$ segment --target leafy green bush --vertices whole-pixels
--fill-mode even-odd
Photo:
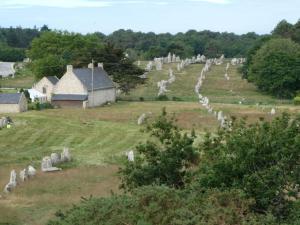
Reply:
[[[200,168],[199,179],[200,186],[209,188],[213,187],[224,188],[235,188],[244,190],[248,197],[255,199],[254,210],[258,212],[263,212],[272,211],[278,218],[282,219],[288,216],[291,203],[288,196],[296,198],[295,193],[285,193],[285,189],[289,185],[295,186],[300,183],[300,156],[299,152],[300,146],[300,116],[292,120],[289,115],[284,114],[280,117],[275,119],[271,122],[266,122],[262,121],[256,124],[251,125],[247,125],[244,120],[238,122],[234,122],[231,128],[224,130],[220,130],[217,136],[206,135],[206,139],[202,147],[204,156],[201,160],[202,163]]]
[[[298,96],[294,98],[294,104],[296,105],[300,105],[300,96]]]
[[[174,96],[172,97],[172,101],[182,101],[182,99],[178,97]]]
[[[169,101],[169,99],[167,95],[161,95],[155,98],[157,99],[155,100],[160,101]]]
[[[88,199],[84,199],[80,205],[76,206],[64,213],[60,211],[56,213],[58,218],[54,221],[50,221],[47,225],[79,225],[83,224],[96,225],[119,225],[123,224],[142,225],[214,225],[220,224],[233,225],[240,225],[245,224],[249,225],[272,224],[274,218],[263,217],[259,218],[250,212],[249,207],[252,200],[247,200],[241,192],[236,190],[221,192],[217,190],[211,190],[206,193],[177,190],[162,186],[149,186],[134,190],[131,195],[123,195],[97,199],[93,198]]]
[[[120,171],[122,182],[122,187],[128,190],[139,186],[156,184],[179,188],[184,186],[187,179],[191,173],[190,168],[197,163],[198,155],[197,150],[193,145],[196,137],[193,131],[191,135],[183,134],[179,128],[174,123],[174,117],[169,119],[165,110],[152,124],[148,126],[147,130],[153,138],[153,140],[147,142],[136,147],[136,154],[134,163],[126,161],[124,167]]]

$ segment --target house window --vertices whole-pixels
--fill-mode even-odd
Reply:
[[[46,94],[46,89],[47,88],[43,87],[43,94]]]

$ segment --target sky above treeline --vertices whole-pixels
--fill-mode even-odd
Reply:
[[[169,33],[185,32],[191,29],[200,31],[205,30],[224,32],[233,32],[239,34],[250,32],[255,32],[261,34],[270,33],[280,20],[285,19],[291,23],[297,22],[300,17],[300,0],[0,0],[0,27],[18,26],[27,27],[40,27],[45,24],[54,29],[65,30],[82,33],[101,32],[107,34],[119,29],[131,29],[135,31],[162,33],[171,32]]]

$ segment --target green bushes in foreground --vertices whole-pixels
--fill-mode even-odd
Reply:
[[[92,198],[83,200],[82,203],[65,212],[58,211],[56,220],[50,221],[49,225],[110,224],[163,225],[217,225],[221,224],[232,225],[295,225],[300,224],[300,191],[299,187],[300,179],[300,116],[292,118],[286,113],[270,122],[261,121],[255,124],[246,124],[245,120],[235,121],[225,129],[219,129],[218,133],[212,135],[207,133],[205,138],[198,147],[193,140],[197,137],[193,131],[189,136],[180,132],[164,111],[161,116],[152,124],[147,127],[153,137],[145,144],[138,145],[134,162],[126,162],[120,172],[124,186],[131,194],[114,195],[109,198]]]

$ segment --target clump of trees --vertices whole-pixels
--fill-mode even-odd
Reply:
[[[258,40],[252,49],[248,53],[246,62],[242,69],[243,75],[248,81],[252,82],[262,91],[281,98],[293,98],[300,89],[300,20],[294,25],[288,23],[287,21],[283,20],[277,26],[272,33],[272,35],[266,36]]]
[[[265,224],[271,225],[300,224],[300,191],[299,187],[300,177],[300,117],[292,118],[288,115],[284,114],[270,122],[262,121],[255,124],[247,124],[245,120],[233,121],[232,126],[225,128],[220,128],[217,134],[207,133],[205,139],[197,146],[194,141],[196,136],[193,131],[188,135],[178,130],[173,120],[164,112],[147,128],[152,136],[148,142],[137,146],[134,162],[125,162],[120,171],[123,186],[131,194],[114,195],[108,198],[95,198],[83,199],[82,203],[65,212],[58,211],[56,220],[50,221],[48,225],[89,224],[118,224],[163,225],[174,224],[207,225],[220,224],[237,225],[248,224],[252,225]]]
[[[11,61],[13,62],[18,61],[22,61],[25,57],[25,51],[29,46],[31,42],[34,38],[38,37],[41,31],[41,29],[33,28],[25,28],[17,27],[15,28],[11,27],[9,28],[0,28],[0,61]]]

